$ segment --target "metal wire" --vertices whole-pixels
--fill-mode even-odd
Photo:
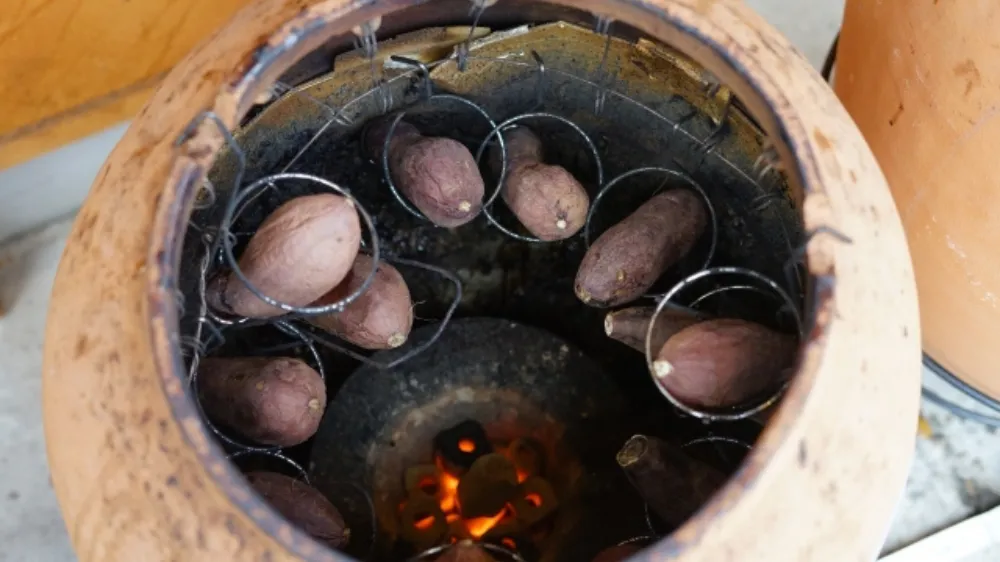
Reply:
[[[499,545],[487,542],[477,542],[476,544],[481,548],[491,554],[502,556],[506,560],[512,562],[527,562],[518,553]],[[443,544],[432,547],[408,559],[407,562],[418,562],[431,559],[444,553],[460,543],[453,544]]]
[[[282,448],[278,446],[264,445],[246,441],[223,430],[213,422],[203,406],[198,389],[198,382],[199,378],[197,370],[192,370],[189,374],[189,384],[194,395],[194,401],[205,424],[216,437],[234,451],[246,451],[268,453],[280,452]],[[279,322],[274,325],[278,330],[299,340],[297,347],[305,346],[309,351],[312,357],[312,365],[322,380],[326,381],[326,372],[323,360],[313,342],[309,339],[299,330],[283,322]],[[200,363],[201,356],[197,356]],[[192,364],[196,363],[192,358]]]
[[[282,302],[266,294],[250,281],[240,267],[234,253],[233,242],[230,237],[221,236],[223,255],[227,265],[240,282],[258,298],[270,306],[289,312],[304,316],[320,315],[343,311],[345,307],[361,296],[370,286],[376,274],[380,251],[378,238],[372,217],[364,207],[349,191],[330,181],[310,174],[292,173],[285,172],[264,177],[258,180],[231,198],[222,219],[221,232],[231,232],[237,207],[248,195],[282,180],[303,180],[316,183],[348,199],[354,206],[369,234],[368,243],[373,260],[373,266],[362,285],[351,294],[336,302],[320,306],[299,307]]]
[[[494,138],[498,139],[499,146],[504,147],[503,132],[510,129],[524,121],[535,119],[547,119],[557,121],[571,128],[584,142],[593,157],[597,177],[598,185],[602,185],[604,181],[604,169],[600,153],[592,140],[582,128],[574,122],[564,117],[549,112],[531,112],[512,117],[497,125],[493,129],[481,143],[475,155],[477,163],[481,161],[486,149]],[[495,192],[490,201],[483,206],[482,212],[492,225],[511,238],[530,243],[543,243],[544,241],[537,237],[521,235],[509,229],[500,223],[489,210],[496,196]],[[508,161],[506,149],[503,148],[503,167],[498,185],[501,186],[507,175]]]
[[[254,450],[244,449],[229,454],[227,458],[231,461],[235,462],[248,457],[259,456],[278,460],[287,464],[296,474],[298,478],[307,484],[311,484],[309,478],[307,471],[298,463],[286,456],[280,450]]]
[[[781,180],[779,156],[770,144],[747,172],[716,151],[727,132],[728,102],[716,127],[702,140],[683,127],[698,114],[696,110],[676,121],[630,97],[609,87],[608,63],[612,37],[610,31],[612,19],[598,18],[596,31],[607,36],[602,60],[590,80],[546,65],[539,54],[531,50],[529,61],[508,57],[478,57],[473,54],[472,36],[485,9],[496,0],[470,0],[474,23],[468,39],[448,58],[428,64],[401,57],[391,57],[393,61],[412,65],[413,69],[388,78],[377,68],[377,24],[364,24],[357,44],[371,65],[372,89],[337,108],[302,91],[279,84],[275,91],[287,96],[302,95],[323,108],[330,118],[297,152],[280,173],[258,180],[246,188],[240,188],[247,158],[217,117],[206,113],[202,119],[213,119],[220,126],[239,165],[223,223],[217,230],[205,229],[206,252],[199,263],[198,314],[194,336],[183,340],[191,355],[189,378],[194,388],[200,358],[223,340],[223,330],[270,324],[285,334],[305,341],[322,369],[317,345],[387,370],[398,365],[432,346],[443,332],[462,300],[462,283],[455,274],[430,264],[394,257],[380,258],[394,264],[434,272],[455,286],[455,296],[435,334],[391,361],[377,363],[302,321],[300,316],[339,312],[369,288],[379,261],[379,243],[371,217],[346,189],[315,175],[287,173],[316,141],[334,125],[353,126],[348,109],[373,97],[377,111],[386,114],[396,105],[390,86],[398,80],[408,80],[416,73],[424,77],[421,101],[450,98],[474,107],[487,119],[493,130],[479,148],[476,158],[479,162],[495,136],[502,150],[503,169],[496,187],[483,206],[483,215],[504,234],[525,242],[542,242],[516,233],[500,224],[490,211],[506,180],[508,157],[502,131],[524,119],[549,118],[567,124],[579,134],[594,157],[600,189],[589,212],[583,238],[589,246],[591,220],[603,195],[620,181],[633,174],[656,171],[683,176],[681,172],[664,168],[644,168],[626,173],[605,185],[602,157],[593,141],[576,123],[558,115],[541,111],[549,76],[559,76],[595,89],[594,114],[601,114],[609,98],[632,104],[669,127],[672,134],[694,142],[701,156],[696,169],[711,159],[728,168],[759,191],[764,178],[773,171],[776,182]],[[293,307],[270,298],[248,283],[232,253],[236,235],[232,230],[233,222],[267,189],[277,190],[281,180],[302,180],[316,182],[354,201],[369,232],[375,266],[363,286],[343,301],[322,307]],[[536,110],[496,124],[485,109],[461,97],[444,94],[435,95],[430,73],[438,65],[453,61],[463,73],[475,62],[511,64],[536,69]],[[205,299],[206,277],[220,259],[259,299],[292,314],[258,323],[250,319],[220,317],[208,308]],[[748,269],[727,267],[704,270],[687,277],[662,296],[655,313],[659,314],[676,294],[692,283],[716,273],[746,273],[773,292],[789,306],[801,334],[803,325],[798,306],[774,281]],[[221,440],[237,450],[230,458],[259,454],[287,460],[304,473],[301,467],[286,457],[279,448],[263,448],[239,443],[224,436],[202,413],[202,417]],[[784,390],[784,386],[762,404],[745,412],[707,413],[686,412],[707,421],[743,419],[773,404]],[[691,179],[687,178],[705,200],[712,218],[712,241],[704,267],[711,266],[718,245],[719,227],[715,209],[704,190]],[[393,184],[384,149],[382,167],[394,196],[412,215],[423,216],[409,205]],[[215,186],[208,182],[204,199],[195,205],[199,210],[213,207],[219,197]],[[766,295],[769,291],[752,285],[735,285],[700,296],[696,304],[727,290],[753,290]],[[524,562],[519,554],[486,542],[482,548],[513,561]],[[451,545],[440,545],[411,558],[414,562],[444,553]],[[368,492],[358,484],[344,483],[358,489],[366,498],[372,513],[373,548],[377,523],[374,517],[374,506]],[[768,204],[783,197],[783,193],[768,193],[757,204]],[[405,115],[404,111],[395,118],[389,137]],[[650,362],[649,336],[647,332],[646,355]],[[656,537],[637,537],[622,544]],[[792,256],[799,262],[804,254]],[[680,410],[686,409],[672,400]]]
[[[370,358],[351,349],[344,344],[330,338],[328,334],[317,329],[311,329],[303,335],[314,343],[341,353],[365,364],[384,370],[393,368],[413,358],[428,349],[440,338],[461,302],[463,293],[461,281],[457,276],[448,270],[417,261],[399,258],[386,258],[388,262],[401,266],[422,269],[436,274],[453,284],[455,295],[445,315],[437,325],[436,331],[428,340],[410,348],[401,355],[390,361],[383,362],[375,361]]]
[[[424,214],[408,203],[397,187],[392,177],[390,166],[389,150],[395,131],[406,115],[407,111],[400,111],[389,127],[384,143],[381,158],[381,164],[384,180],[395,198],[409,213],[424,220],[429,220]],[[485,109],[471,101],[462,97],[449,94],[432,95],[425,100],[426,102],[439,101],[443,100],[460,103],[472,108],[486,119],[492,130],[496,130],[497,125]],[[498,140],[502,158],[504,163],[504,168],[493,192],[483,205],[483,209],[492,204],[499,194],[506,176],[507,148],[502,135]]]
[[[788,308],[793,317],[800,341],[804,338],[804,326],[801,314],[793,299],[774,281],[760,273],[743,267],[721,266],[700,271],[686,277],[671,288],[660,300],[649,323],[645,339],[645,355],[650,376],[655,377],[653,363],[655,358],[651,343],[657,318],[662,312],[681,291],[702,279],[720,275],[742,275],[762,284],[773,292]],[[777,402],[787,388],[789,382],[785,382],[770,395],[759,402],[745,406],[711,411],[700,409],[684,403],[660,384],[655,385],[662,395],[675,407],[687,415],[707,421],[734,421],[744,419],[766,409]]]
[[[598,85],[594,107],[594,115],[600,115],[604,109],[608,93],[608,88],[606,82],[608,78],[607,64],[609,58],[612,41],[611,28],[613,23],[613,19],[602,16],[598,16],[595,26],[595,33],[605,37],[605,44],[600,62],[594,74],[595,78],[594,82]]]

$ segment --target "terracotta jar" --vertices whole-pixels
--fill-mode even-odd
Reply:
[[[381,15],[386,26],[401,9],[415,10],[402,24],[419,27],[467,18],[467,1],[260,0],[249,6],[174,69],[135,121],[104,167],[76,221],[54,288],[45,349],[44,413],[53,482],[76,551],[81,561],[194,560],[347,561],[286,522],[251,490],[206,429],[184,381],[175,290],[182,242],[199,186],[225,139],[219,125],[231,131],[279,75],[301,56],[337,37],[349,45],[352,29]],[[501,0],[491,7],[511,22],[543,20],[544,7],[604,14],[689,56],[734,92],[773,142],[811,238],[804,252],[815,286],[815,321],[808,331],[795,379],[739,473],[678,531],[635,556],[633,560],[810,562],[874,559],[882,543],[909,467],[919,395],[919,331],[914,283],[905,238],[883,175],[850,117],[806,60],[741,2],[689,0],[555,0],[541,7],[521,0]],[[988,74],[962,71],[972,97],[988,90]],[[851,72],[848,58],[840,73],[847,81]],[[931,165],[921,158],[913,167]]]
[[[1000,350],[995,342],[1000,323],[1000,265],[993,250],[1000,239],[1000,219],[995,211],[1000,203],[1000,178],[993,149],[1000,137],[1000,66],[996,61],[1000,6],[990,3],[907,2],[903,0],[877,2],[849,1],[837,59],[836,92],[862,131],[886,174],[913,253],[920,302],[924,351],[946,369],[994,399],[1000,399]]]

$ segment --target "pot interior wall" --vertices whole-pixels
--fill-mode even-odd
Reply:
[[[230,454],[270,457],[304,474],[343,511],[355,538],[347,552],[360,559],[395,560],[413,553],[399,543],[394,510],[399,501],[402,473],[410,464],[433,462],[431,446],[435,433],[469,418],[480,422],[500,441],[531,432],[542,443],[562,505],[551,540],[541,542],[532,560],[582,561],[617,541],[651,532],[640,500],[614,465],[614,453],[632,433],[645,433],[687,442],[708,436],[742,442],[735,450],[706,447],[697,454],[732,472],[761,428],[758,422],[746,420],[708,426],[674,411],[654,388],[643,355],[606,337],[603,322],[607,310],[584,306],[573,293],[573,278],[587,248],[582,236],[557,244],[529,244],[506,235],[482,217],[458,229],[441,229],[407,212],[386,186],[381,167],[364,156],[359,142],[368,118],[398,109],[425,134],[448,136],[466,144],[474,153],[493,127],[469,105],[444,99],[425,100],[425,78],[404,63],[384,66],[385,89],[372,88],[371,66],[367,60],[340,56],[331,74],[318,74],[319,62],[348,52],[341,36],[303,59],[282,77],[293,89],[254,109],[234,135],[237,146],[222,151],[193,213],[184,246],[180,279],[185,311],[180,328],[186,356],[297,355],[324,369],[330,405],[317,439],[287,450],[249,450],[230,441],[227,428],[217,427]],[[735,98],[704,69],[622,24],[611,27],[612,38],[581,27],[560,23],[520,29],[498,40],[475,44],[465,70],[450,60],[433,66],[430,77],[436,89],[474,102],[497,123],[512,116],[541,113],[527,122],[545,142],[547,160],[573,172],[593,196],[611,179],[641,167],[666,167],[690,177],[706,194],[716,214],[717,244],[705,235],[686,259],[658,282],[653,291],[663,292],[706,264],[747,268],[771,279],[791,294],[797,308],[807,309],[807,281],[793,256],[804,238],[796,202],[802,200],[776,171],[759,173],[769,142]],[[315,330],[290,318],[291,330],[255,322],[216,322],[205,312],[202,281],[227,268],[218,254],[206,255],[231,195],[254,181],[284,171],[321,177],[350,190],[372,217],[382,255],[420,262],[454,274],[462,290],[434,269],[399,267],[417,304],[414,342],[430,341],[443,318],[452,324],[428,351],[396,369],[376,370],[363,363],[380,359],[353,349],[354,357],[318,343]],[[476,361],[462,363],[463,349],[487,349],[497,329],[487,318],[515,327],[517,349],[538,351],[538,356],[565,348],[574,365],[549,370],[550,379],[536,379],[545,361],[528,365],[528,351],[508,360],[532,376],[476,372]],[[313,181],[281,179],[244,202],[231,231],[237,256],[269,212],[294,197],[325,191]],[[759,291],[722,292],[699,303],[706,313],[750,319],[783,331],[796,329],[783,305]],[[603,200],[590,225],[595,237],[660,190],[681,186],[678,179],[653,172],[639,175]],[[403,10],[382,19],[379,41],[428,25],[469,24],[466,2],[454,0]],[[557,20],[594,24],[592,15],[545,3],[505,2],[503,11],[486,10],[480,23],[498,28]],[[600,156],[600,169],[580,133],[552,115],[567,119],[582,130]],[[516,219],[498,202],[497,221],[516,229]],[[727,278],[700,288],[702,294],[739,283]],[[429,363],[438,369],[434,385],[421,378]],[[498,179],[483,160],[488,193]],[[581,421],[577,413],[591,409],[595,418]]]

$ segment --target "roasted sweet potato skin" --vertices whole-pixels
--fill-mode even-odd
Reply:
[[[319,194],[295,198],[279,207],[265,219],[238,259],[238,264],[245,277],[266,296],[292,306],[304,307],[340,283],[348,272],[359,250],[361,235],[359,218],[354,204],[347,198],[332,194]],[[267,318],[282,315],[284,311],[261,300],[232,272],[227,272],[213,279],[206,291],[207,302],[217,310],[246,317]]]
[[[735,406],[757,398],[786,380],[796,356],[798,340],[794,336],[777,332],[759,324],[739,319],[717,319],[699,323],[682,330],[667,341],[660,350],[654,362],[654,379],[680,401],[691,406],[714,408]]]
[[[245,475],[247,479],[256,492],[262,496],[269,504],[293,524],[311,536],[335,549],[343,548],[349,543],[350,533],[340,512],[322,493],[304,482],[278,473],[261,471],[254,471]]]
[[[631,544],[622,545],[611,547],[600,552],[591,562],[623,562],[641,550],[639,546]]]
[[[326,387],[318,372],[301,360],[289,358],[248,357],[244,358],[206,358],[201,361],[198,370],[197,388],[202,407],[209,418],[260,444],[286,447],[301,444],[314,435],[326,406]]]
[[[543,162],[543,147],[540,139],[528,129],[521,127],[505,133],[508,161],[508,172],[501,193],[506,204],[529,232],[540,240],[551,241],[566,239],[576,234],[585,225],[590,203],[589,197],[583,186],[571,173],[561,166],[549,165]],[[493,148],[492,161],[495,168],[499,169],[503,162],[499,148]]]
[[[608,313],[605,318],[605,331],[610,338],[625,344],[642,353],[646,352],[645,342],[650,322],[656,317],[656,324],[650,340],[650,351],[656,353],[670,337],[687,327],[704,320],[704,316],[692,310],[686,309],[666,307],[657,315],[653,306],[647,307],[633,307],[619,310]]]
[[[413,320],[411,295],[404,279],[397,269],[384,261],[378,264],[378,269],[370,286],[341,312],[309,318],[310,323],[351,343],[370,350],[377,350],[395,348],[405,343],[412,327]],[[340,285],[312,305],[323,306],[335,303],[356,292],[370,274],[375,264],[371,256],[364,254],[359,254],[348,276]]]
[[[466,540],[458,543],[443,553],[435,562],[495,562],[495,558],[491,556],[481,547],[470,541]]]
[[[474,157],[467,147],[453,139],[438,137],[425,137],[411,124],[401,121],[397,126],[389,144],[389,168],[393,180],[402,194],[433,223],[445,227],[456,227],[472,221],[481,211],[485,189],[484,182]],[[369,155],[377,162],[381,161],[385,141],[392,124],[392,118],[383,118],[369,125],[365,133],[364,144]]]
[[[675,189],[654,196],[628,217],[605,232],[593,243],[581,263],[575,282],[575,292],[582,301],[593,306],[604,307],[618,306],[633,301],[647,292],[667,269],[689,253],[706,228],[708,217],[704,202],[696,192],[684,189]]]

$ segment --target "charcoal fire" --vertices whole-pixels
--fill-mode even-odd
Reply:
[[[516,470],[513,463],[505,456],[496,452],[480,457],[461,478],[458,488],[458,497],[463,516],[470,518],[489,517],[502,512],[509,501],[513,500],[518,484]]]
[[[555,496],[555,492],[547,481],[539,477],[531,477],[520,484],[512,504],[518,520],[526,527],[530,527],[544,521],[555,512],[558,507],[558,502]]]
[[[493,442],[488,439],[485,429],[477,422],[468,421],[438,433],[434,440],[434,463],[409,467],[403,476],[408,499],[400,506],[400,519],[403,538],[419,551],[447,542],[487,541],[515,551],[533,550],[538,542],[545,539],[548,531],[544,525],[558,509],[559,503],[553,488],[543,477],[541,448],[528,438],[519,438],[507,443]]]
[[[406,540],[419,550],[424,550],[440,543],[447,532],[448,526],[446,516],[441,510],[436,501],[421,495],[412,496],[401,506],[400,517],[402,534]]]
[[[439,433],[434,441],[434,446],[437,456],[450,473],[460,476],[473,465],[476,460],[482,456],[493,452],[493,446],[488,439],[485,431],[481,425],[473,421],[467,421]]]

